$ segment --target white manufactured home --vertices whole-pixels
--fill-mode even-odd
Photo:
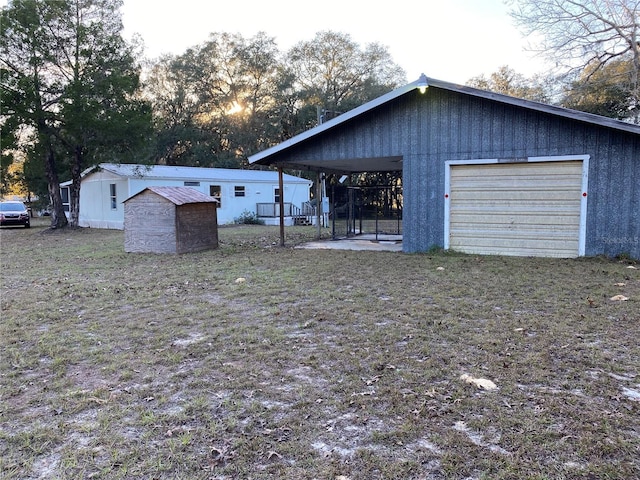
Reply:
[[[218,224],[228,224],[246,213],[259,214],[266,224],[279,224],[279,210],[280,194],[278,172],[253,170],[208,168],[176,166],[102,163],[83,172],[81,180],[79,226],[86,227],[116,229],[124,229],[124,201],[148,187],[167,186],[191,187],[200,192],[213,197],[219,201],[217,215]],[[293,225],[295,217],[301,215],[309,204],[312,181],[299,177],[283,174],[284,201],[286,210],[285,225]],[[65,211],[69,210],[70,189],[71,181],[61,184],[62,194]]]

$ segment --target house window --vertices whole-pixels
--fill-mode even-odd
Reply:
[[[279,188],[275,188],[274,191],[274,203],[279,203],[280,201],[280,190]]]
[[[112,210],[116,210],[117,208],[116,184],[110,184],[110,205]]]
[[[185,187],[198,187],[200,186],[200,182],[198,181],[185,181],[184,184]]]
[[[218,202],[216,205],[217,209],[221,207],[221,186],[219,185],[210,185],[209,189],[210,195],[211,196],[218,200]]]
[[[245,186],[236,186],[235,185],[234,190],[235,197],[244,197],[245,195]]]
[[[70,211],[70,191],[68,187],[64,187],[62,188],[61,189],[61,194],[63,209],[63,211],[68,212]]]

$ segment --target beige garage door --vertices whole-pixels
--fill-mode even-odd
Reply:
[[[545,162],[469,165],[451,165],[450,176],[449,231],[449,248],[466,253],[555,257],[575,257],[579,255],[579,244],[582,191],[582,161],[555,161]]]

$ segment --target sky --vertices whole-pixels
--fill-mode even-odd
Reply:
[[[212,32],[238,34],[248,39],[260,32],[274,38],[279,50],[284,52],[299,42],[312,40],[318,32],[327,30],[347,34],[363,48],[368,43],[378,43],[387,48],[394,62],[405,70],[408,82],[416,81],[422,72],[432,78],[462,84],[481,74],[488,76],[505,65],[528,77],[545,71],[544,62],[526,49],[528,42],[513,24],[503,0],[431,0],[377,3],[359,0],[324,0],[309,2],[290,0],[241,0],[224,2],[219,0],[124,0],[123,14],[124,36],[129,40],[135,33],[141,37],[145,46],[145,56],[153,59],[162,54],[182,54],[189,48],[205,42]]]

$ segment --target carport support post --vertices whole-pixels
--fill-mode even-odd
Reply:
[[[321,239],[321,216],[323,215],[322,208],[322,173],[318,170],[316,181],[316,191],[315,195],[316,201],[316,213],[317,235],[317,239]]]
[[[280,192],[279,199],[279,212],[280,234],[280,246],[284,247],[285,243],[284,214],[284,201],[283,168],[280,166],[278,166],[278,170],[279,192]]]

